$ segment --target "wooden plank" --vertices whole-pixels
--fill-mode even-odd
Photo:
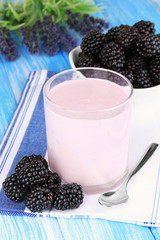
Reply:
[[[98,240],[109,239],[132,239],[137,240],[146,239],[144,240],[160,239],[160,228],[149,228],[131,224],[112,222],[99,219],[67,219],[35,218],[12,216],[0,216],[0,230],[2,239],[72,239],[94,239]],[[43,53],[39,55],[31,56],[23,46],[18,46],[18,50],[20,55],[16,61],[11,63],[5,61],[3,57],[1,57],[0,67],[1,71],[0,84],[0,110],[0,116],[3,116],[2,123],[2,131],[0,128],[0,137],[4,133],[16,107],[30,71],[41,69],[46,69],[54,71],[62,71],[71,67],[68,60],[68,54],[64,53],[59,53],[53,57],[49,57]],[[156,29],[159,33],[159,15],[160,9],[156,1],[142,0],[140,1],[136,0],[132,1],[120,0],[103,0],[103,3],[106,7],[105,13],[98,13],[97,16],[103,16],[107,17],[111,27],[122,24],[127,24],[131,25],[142,19],[152,21],[156,23]],[[94,1],[101,4],[101,0]]]
[[[8,76],[4,68],[4,66],[1,60],[0,61],[0,143],[1,141],[3,136],[11,120],[11,118],[16,108],[16,102],[15,97],[11,89],[9,82]]]
[[[25,239],[40,240],[55,239],[62,240],[60,239],[73,240],[104,240],[108,239],[117,240],[151,240],[158,239],[160,238],[154,238],[149,228],[131,224],[114,222],[109,221],[100,219],[74,219],[56,218],[36,217],[36,218],[20,216],[14,216],[0,215],[0,221],[1,239],[7,240],[14,239]],[[157,237],[159,236],[157,232]]]
[[[7,240],[36,240],[64,240],[59,224],[56,218],[48,218],[36,217],[38,218],[32,217],[16,216],[0,215],[0,239]]]
[[[109,0],[103,0],[102,3],[106,8],[103,13],[99,13],[95,15],[102,17],[100,16],[102,16],[108,20],[110,24],[110,27],[118,26],[121,24],[125,24],[132,25],[136,22],[142,20],[151,21],[155,23],[156,32],[159,33],[160,31],[159,17],[160,11],[160,2],[155,0],[133,0],[119,0],[113,0],[115,1]],[[99,3],[102,1],[96,0],[94,0],[95,3]]]
[[[65,236],[65,239],[70,239],[70,240],[74,239],[79,240],[83,239],[92,240],[104,240],[108,239],[117,240],[149,240],[153,240],[154,238],[149,228],[132,224],[130,224],[118,222],[109,221],[101,219],[69,219],[59,218],[58,221],[61,227],[62,234]]]
[[[159,240],[160,240],[160,228],[156,228],[154,227],[153,229],[153,227],[150,229],[154,237],[154,239]]]

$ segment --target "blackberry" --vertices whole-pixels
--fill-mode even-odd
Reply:
[[[47,181],[49,177],[49,170],[47,166],[46,168],[46,162],[43,159],[43,158],[36,157],[35,159],[34,157],[30,164],[26,165],[17,173],[20,182],[27,187],[33,188],[35,185],[40,185],[46,182],[48,182]],[[43,163],[45,162],[45,164]]]
[[[100,60],[98,60],[94,62],[93,67],[99,68],[103,68],[103,67],[100,62]]]
[[[33,212],[39,212],[45,209],[47,209],[51,208],[53,200],[53,194],[48,188],[40,187],[36,187],[31,190],[31,191],[28,195],[25,201],[25,204],[28,209],[29,209]]]
[[[11,176],[7,177],[3,183],[3,188],[7,197],[12,200],[18,202],[19,202],[23,201],[26,196],[28,192],[28,188],[27,188],[22,185],[17,177],[16,173],[12,174]]]
[[[82,187],[79,185],[75,183],[71,183],[73,184],[67,184],[61,185],[63,186],[59,188],[58,191],[55,192],[53,198],[53,207],[58,210],[62,210],[73,209],[78,208],[83,201],[83,197]]]
[[[136,28],[140,34],[154,34],[155,32],[155,26],[153,22],[141,20],[142,21],[139,21],[132,26],[133,30],[134,29]]]
[[[93,56],[91,55],[84,54],[83,52],[82,52],[79,57],[77,64],[77,67],[93,67],[93,66],[95,62],[95,60]]]
[[[32,163],[32,161],[34,161],[36,159],[40,159],[46,167],[47,168],[48,168],[48,164],[46,160],[40,155],[36,155],[35,154],[28,156],[24,156],[17,164],[15,170],[16,173],[18,173],[24,168]]]
[[[158,36],[151,34],[145,35],[141,34],[143,35],[140,35],[136,42],[136,49],[137,53],[142,57],[146,57],[145,58],[149,57],[153,57],[158,54],[160,54],[160,40]]]
[[[139,55],[135,54],[135,55],[131,57],[127,60],[126,64],[129,70],[135,71],[146,68],[146,64],[145,60],[140,57]]]
[[[139,34],[137,29],[134,29],[126,27],[127,28],[122,28],[119,32],[117,39],[119,44],[126,50],[130,50],[134,48],[135,46],[135,42],[137,38],[138,34]]]
[[[155,85],[156,85],[160,84],[160,55],[158,56],[157,56],[150,61],[149,70],[149,71],[151,78]]]
[[[94,54],[98,53],[101,49],[103,45],[104,39],[104,34],[103,34],[99,31],[94,31],[96,30],[92,31],[91,31],[82,39],[81,46],[82,51],[86,54]]]
[[[111,43],[105,44],[105,45],[102,49],[99,54],[99,58],[101,62],[102,65],[109,68],[110,69],[116,69],[123,68],[125,63],[125,53],[122,47],[118,44],[114,42],[109,42]]]
[[[145,88],[152,87],[153,85],[152,81],[151,80],[150,76],[147,70],[145,69],[141,70],[139,70],[134,73],[134,80],[133,84],[134,88]]]
[[[132,83],[133,83],[134,79],[134,75],[132,71],[127,69],[123,69],[125,70],[122,70],[118,73],[120,73],[124,76]]]
[[[117,26],[110,29],[105,35],[105,37],[104,41],[107,43],[112,42],[110,41],[115,41],[116,43],[117,39],[117,38],[119,34],[120,30],[125,29],[123,28],[127,29],[130,29],[130,26],[126,25],[122,25],[118,26],[117,28]]]
[[[50,171],[49,172],[49,177],[46,183],[45,183],[41,185],[45,188],[51,189],[49,190],[54,190],[54,191],[59,187],[61,186],[61,179],[57,173],[55,171],[54,173]]]

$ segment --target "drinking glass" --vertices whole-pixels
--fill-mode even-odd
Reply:
[[[75,68],[58,73],[49,79],[44,86],[43,90],[46,128],[48,159],[49,165],[51,170],[58,173],[64,183],[71,183],[75,182],[83,186],[84,192],[99,192],[113,188],[123,180],[128,171],[129,149],[130,143],[131,115],[133,88],[129,80],[120,74],[110,70],[99,68]],[[110,101],[111,106],[105,107],[102,102],[101,107],[97,107],[102,90],[106,103]],[[61,96],[62,104],[52,99],[58,92],[58,86],[61,91]],[[82,99],[82,107],[77,107],[76,102],[72,97],[78,98],[79,94]],[[72,88],[74,84],[79,84],[75,91]],[[84,94],[92,95],[92,99],[85,99],[88,97]],[[123,95],[123,100],[119,102],[119,95]],[[65,86],[68,86],[68,92],[63,91]],[[111,92],[113,98],[107,99]],[[106,90],[104,84],[108,84]],[[70,100],[71,106],[67,105]],[[91,104],[88,106],[89,100]],[[113,99],[114,105],[112,106]],[[92,89],[92,83],[94,86]],[[65,95],[65,101],[63,98]]]

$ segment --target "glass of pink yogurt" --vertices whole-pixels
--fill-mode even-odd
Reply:
[[[48,159],[49,165],[51,170],[58,173],[64,182],[69,183],[76,182],[83,186],[84,192],[100,192],[104,190],[110,189],[120,183],[126,175],[128,170],[129,144],[130,140],[130,126],[132,99],[133,88],[130,82],[122,75],[110,70],[99,68],[77,68],[58,73],[48,80],[45,85],[43,90],[47,140]]]

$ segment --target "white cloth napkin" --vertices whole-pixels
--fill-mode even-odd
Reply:
[[[42,70],[36,72],[32,72],[29,77],[18,106],[13,118],[2,142],[0,146],[0,213],[19,215],[58,217],[101,218],[114,221],[119,221],[137,224],[147,226],[160,226],[160,145],[151,158],[135,176],[129,181],[128,188],[129,199],[126,203],[112,207],[101,206],[98,202],[99,194],[85,194],[83,203],[78,209],[72,210],[60,211],[53,209],[39,213],[32,213],[25,207],[24,203],[15,203],[6,197],[2,188],[2,183],[7,176],[14,172],[15,165],[24,155],[39,154],[46,156],[46,144],[42,89],[45,81],[55,73]],[[157,106],[150,101],[149,103],[145,102],[143,104],[143,99],[138,100],[134,94],[133,106],[130,157],[130,171],[140,161],[152,142],[160,143],[160,115],[156,109]]]

